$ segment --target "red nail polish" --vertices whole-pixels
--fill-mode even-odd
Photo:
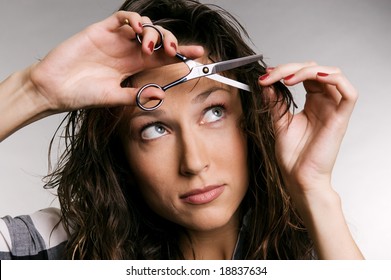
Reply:
[[[288,75],[288,76],[284,78],[284,80],[288,80],[294,77],[295,74],[290,74],[292,75]]]
[[[267,73],[259,77],[259,80],[262,81],[266,80],[269,76],[269,73]]]
[[[267,67],[266,70],[268,72],[270,72],[274,70],[276,68],[274,67]]]
[[[143,25],[139,22],[138,24],[140,28],[143,28]]]
[[[330,75],[328,73],[318,72],[317,75],[321,77],[326,77]]]
[[[149,49],[151,53],[153,52],[154,48],[154,43],[151,41],[148,46]]]

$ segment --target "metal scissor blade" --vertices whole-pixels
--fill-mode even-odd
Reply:
[[[213,75],[206,76],[206,78],[214,80],[230,86],[240,89],[250,92],[252,92],[251,91],[249,86],[245,84],[228,78],[217,74],[211,74]]]
[[[249,86],[245,84],[235,80],[222,76],[218,74],[212,74],[210,75],[206,75],[205,77],[222,83],[236,88],[245,90],[249,92],[251,91]],[[203,64],[193,61],[193,63],[197,66],[204,66]]]
[[[263,55],[253,55],[245,57],[239,58],[238,58],[220,62],[214,63],[209,66],[213,66],[213,71],[211,72],[216,73],[221,72],[232,69],[261,60],[263,57]]]

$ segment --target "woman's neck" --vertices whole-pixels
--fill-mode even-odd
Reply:
[[[197,259],[212,260],[231,259],[237,242],[240,226],[239,215],[235,214],[232,218],[229,223],[219,228],[207,231],[199,231],[189,230],[181,236],[180,245],[185,259]]]

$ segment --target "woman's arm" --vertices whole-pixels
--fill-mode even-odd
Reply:
[[[7,137],[20,128],[43,117],[50,115],[50,107],[47,101],[36,92],[34,86],[31,81],[30,76],[32,65],[31,67],[13,74],[4,81],[0,83],[0,141],[4,140]]]
[[[363,257],[352,237],[343,214],[339,195],[334,191],[331,184],[332,170],[344,135],[358,95],[355,89],[337,67],[319,66],[312,62],[307,63],[295,63],[283,65],[268,70],[268,73],[260,78],[260,85],[267,86],[282,79],[288,87],[302,82],[307,92],[304,108],[300,113],[293,115],[289,112],[281,117],[286,108],[284,105],[277,105],[274,110],[276,141],[276,154],[285,182],[295,206],[298,210],[314,242],[318,256],[322,259],[359,259]]]
[[[159,27],[164,35],[163,49],[155,52],[153,48],[159,39],[158,33],[152,28],[143,28],[142,24],[151,22],[148,18],[132,12],[120,11],[100,22],[92,25],[64,42],[54,49],[42,60],[24,70],[13,74],[0,84],[0,141],[4,139],[20,128],[43,117],[56,113],[91,107],[103,107],[134,104],[134,99],[137,89],[133,88],[122,88],[121,83],[125,78],[145,69],[175,62],[174,56],[178,47],[177,40],[169,31]],[[200,57],[203,53],[203,48],[194,46],[183,46],[179,51],[189,57]],[[137,33],[142,35],[142,46],[135,38]]]

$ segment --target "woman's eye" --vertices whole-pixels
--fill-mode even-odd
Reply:
[[[166,134],[167,132],[167,131],[163,125],[159,124],[152,124],[142,130],[141,137],[141,138],[145,140],[149,140],[156,139]]]
[[[215,106],[206,110],[203,117],[202,122],[203,123],[210,123],[218,121],[224,117],[225,115],[225,108],[221,106]]]

